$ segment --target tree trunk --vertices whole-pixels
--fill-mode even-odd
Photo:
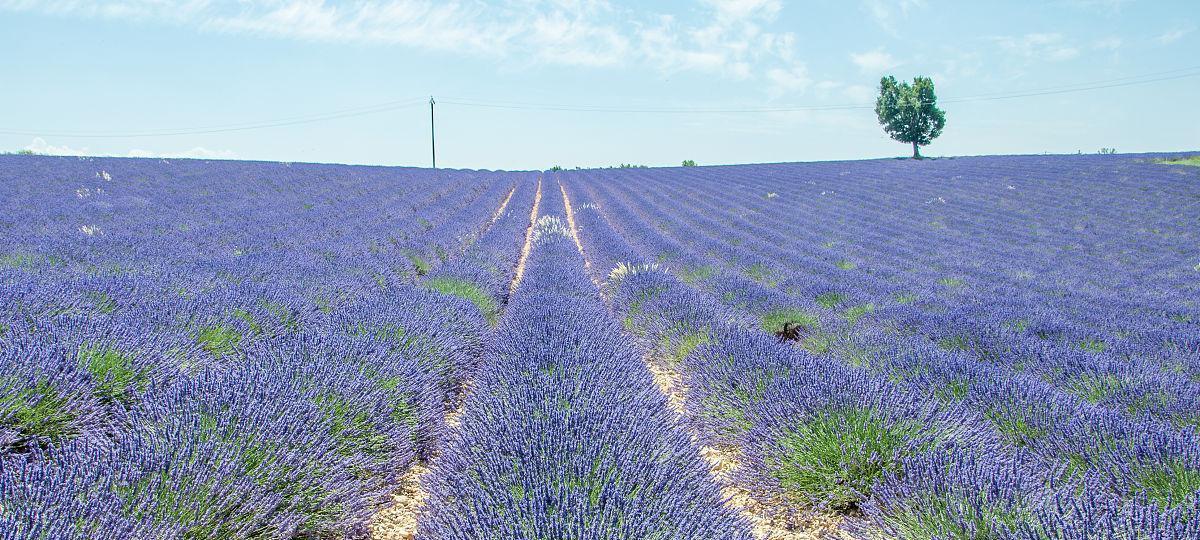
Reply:
[[[917,142],[913,141],[915,142],[912,142],[913,152],[913,159],[921,159],[921,157],[919,153],[919,148]]]

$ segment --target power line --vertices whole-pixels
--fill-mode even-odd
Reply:
[[[859,104],[759,107],[722,108],[670,107],[629,107],[594,105],[541,104],[537,103],[453,98],[444,98],[440,103],[471,107],[522,110],[619,113],[692,114],[733,113],[760,113],[841,110],[874,109],[875,104]],[[1152,83],[1200,76],[1200,66],[1107,80],[1020,91],[999,92],[943,99],[940,103],[958,103],[1009,99],[1079,92]],[[1176,74],[1170,76],[1154,77],[1167,74]]]
[[[187,128],[150,129],[136,132],[54,131],[0,129],[0,134],[81,138],[123,138],[156,137],[221,133],[290,126],[387,112],[425,103],[427,98],[420,97],[332,111],[263,121]],[[437,103],[468,107],[519,110],[638,114],[731,114],[874,109],[875,104],[797,105],[766,107],[739,107],[717,108],[689,107],[643,107],[553,104],[459,98],[446,98]],[[942,99],[940,103],[962,103],[1012,99],[1080,92],[1161,82],[1200,76],[1200,65],[1178,69],[1125,77],[1020,91],[997,92]]]
[[[279,127],[332,120],[379,113],[408,107],[423,103],[424,97],[411,99],[391,101],[378,104],[307,115],[296,116],[264,121],[189,128],[169,128],[120,133],[104,132],[66,132],[23,130],[0,130],[0,134],[63,137],[96,138],[127,138],[173,136],[230,132]]]

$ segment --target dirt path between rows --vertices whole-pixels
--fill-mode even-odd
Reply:
[[[751,526],[751,533],[759,540],[853,539],[848,533],[839,528],[843,520],[840,516],[822,514],[808,517],[803,520],[790,520],[755,500],[747,488],[737,485],[732,476],[738,465],[738,453],[733,449],[720,449],[701,444],[694,430],[688,429],[691,440],[707,463],[714,480],[720,488],[728,506],[739,513]],[[682,386],[680,374],[666,360],[647,354],[644,361],[658,388],[666,398],[670,407],[680,421],[681,426],[687,426],[683,420],[686,400],[686,389]],[[592,266],[580,239],[574,218],[573,208],[564,186],[559,181],[559,186],[562,191],[571,233],[588,269]]]
[[[376,514],[369,526],[371,540],[411,540],[415,538],[419,516],[428,495],[422,485],[430,465],[424,462],[417,462],[397,480],[398,488],[393,495],[393,504]],[[538,183],[523,246],[516,268],[516,272],[509,286],[510,295],[517,289],[523,275],[525,264],[531,248],[533,228],[537,219],[541,198],[541,178]],[[448,427],[448,434],[453,435],[459,428],[459,419],[463,411],[463,404],[446,414],[446,423]],[[515,191],[515,186],[490,220],[489,227],[499,219]],[[470,381],[466,381],[463,393],[470,393]],[[465,399],[459,403],[465,404]]]

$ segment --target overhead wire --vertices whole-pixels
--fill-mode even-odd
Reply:
[[[204,134],[241,131],[303,124],[386,112],[425,103],[425,97],[402,100],[396,100],[377,104],[306,115],[295,116],[263,121],[188,128],[169,128],[146,130],[135,132],[70,132],[0,129],[0,134],[92,138],[128,138]]]
[[[387,112],[426,103],[428,98],[420,97],[332,111],[262,121],[184,128],[149,129],[131,132],[65,131],[0,128],[0,134],[16,135],[89,138],[126,138],[192,135],[244,131],[312,123]],[[737,114],[874,109],[874,104],[794,105],[756,107],[652,107],[554,104],[448,97],[437,100],[439,105],[455,105],[464,107],[521,110],[634,114]],[[1111,79],[1017,91],[997,92],[941,99],[939,103],[963,103],[1011,99],[1072,93],[1169,81],[1200,76],[1200,65],[1177,69]]]
[[[875,104],[859,104],[718,108],[690,107],[633,107],[586,105],[541,104],[537,103],[470,99],[449,97],[441,99],[440,103],[472,107],[504,109],[584,112],[685,114],[726,113],[760,113],[837,110],[873,109]],[[1141,75],[1021,91],[1011,91],[941,99],[940,103],[957,103],[1008,99],[1078,92],[1151,83],[1200,76],[1200,66]]]

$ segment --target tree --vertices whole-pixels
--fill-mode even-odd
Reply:
[[[696,162],[694,160],[688,159],[682,161],[682,166],[685,167],[693,167],[697,166]]]
[[[913,148],[913,159],[920,159],[919,146],[929,145],[935,137],[939,136],[945,124],[945,113],[937,107],[933,81],[926,77],[915,77],[911,85],[906,82],[898,83],[893,76],[887,76],[881,79],[879,96],[876,106],[878,120],[890,137],[897,141],[911,143]]]

